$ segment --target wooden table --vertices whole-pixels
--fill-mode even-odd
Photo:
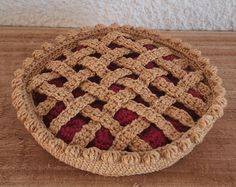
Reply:
[[[69,186],[74,185],[88,187],[93,187],[102,186],[106,187],[131,186],[142,186],[146,187],[151,186],[236,186],[236,32],[170,32],[173,36],[180,37],[202,51],[203,55],[209,57],[212,63],[218,66],[220,75],[224,81],[224,85],[227,90],[228,107],[226,108],[224,117],[218,121],[207,136],[202,144],[197,147],[186,157],[173,166],[160,172],[137,176],[116,178],[99,176],[75,169],[57,160],[40,147],[17,119],[15,111],[11,105],[11,100],[10,96],[11,92],[10,83],[15,69],[21,66],[22,61],[31,54],[33,50],[38,48],[43,41],[50,41],[57,35],[67,29],[44,28],[12,27],[0,27],[0,185],[34,185]]]

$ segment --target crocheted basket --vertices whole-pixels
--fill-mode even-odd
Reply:
[[[223,109],[226,105],[225,94],[221,79],[217,75],[217,69],[209,63],[208,59],[201,56],[200,51],[191,48],[189,44],[175,38],[160,33],[156,30],[137,28],[130,26],[119,26],[114,24],[110,26],[97,25],[93,28],[87,27],[71,31],[67,34],[58,36],[54,43],[44,43],[41,50],[34,51],[32,56],[24,60],[22,68],[16,70],[14,79],[12,83],[13,91],[12,96],[13,104],[17,111],[18,117],[39,144],[56,158],[70,165],[80,169],[107,176],[119,176],[140,174],[157,171],[170,166],[189,153],[195,146],[201,142],[216,120],[223,115]]]

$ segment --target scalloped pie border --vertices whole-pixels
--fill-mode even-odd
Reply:
[[[128,25],[122,26],[115,24],[105,26],[100,24],[93,27],[84,27],[77,30],[73,30],[64,35],[60,35],[56,38],[54,43],[44,43],[41,50],[34,51],[32,57],[24,59],[22,68],[18,69],[14,72],[15,77],[12,82],[12,86],[13,90],[12,95],[13,105],[17,111],[17,116],[24,124],[27,129],[41,146],[59,160],[77,168],[94,173],[107,176],[123,176],[147,173],[160,170],[170,166],[189,153],[198,144],[202,141],[204,137],[211,128],[215,121],[223,115],[223,109],[226,105],[225,90],[222,86],[222,80],[217,74],[217,68],[209,63],[209,59],[201,56],[201,52],[195,49],[192,49],[190,44],[181,41],[180,39],[172,38],[168,35],[162,34],[157,30],[138,27],[133,27]],[[31,97],[26,90],[26,85],[27,81],[31,76],[34,71],[48,59],[57,56],[62,48],[69,47],[73,43],[84,38],[87,38],[92,35],[95,36],[100,33],[109,32],[115,30],[123,32],[133,35],[145,37],[170,48],[180,55],[190,60],[203,71],[208,81],[213,94],[212,104],[206,113],[198,120],[197,124],[185,133],[178,140],[159,148],[150,151],[142,152],[111,151],[101,150],[95,147],[89,148],[82,148],[76,145],[68,145],[60,139],[56,138],[45,126],[32,109],[33,105]]]

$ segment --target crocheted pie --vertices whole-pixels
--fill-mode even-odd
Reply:
[[[65,35],[58,36],[54,43],[44,43],[42,49],[34,51],[33,55],[25,60],[22,68],[17,70],[12,84],[14,89],[12,94],[13,104],[17,111],[18,117],[40,145],[58,159],[70,165],[80,169],[103,175],[116,176],[140,174],[160,170],[173,164],[192,150],[194,146],[201,142],[216,120],[223,115],[223,108],[226,104],[224,89],[221,85],[221,79],[217,76],[215,67],[210,64],[208,59],[202,57],[200,51],[193,49],[186,43],[153,30],[128,26],[115,25],[107,26],[99,25],[93,28],[87,27],[72,31]]]

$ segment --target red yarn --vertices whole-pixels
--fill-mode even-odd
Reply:
[[[154,46],[156,45],[151,44],[147,44],[142,46],[144,47],[148,50],[152,50],[158,47]]]
[[[119,122],[121,126],[126,126],[126,125],[131,123],[134,119],[138,118],[138,117],[137,113],[134,112],[125,108],[122,108],[120,109],[115,113],[114,118],[115,119]]]
[[[78,46],[73,49],[72,48],[72,52],[80,51],[82,49],[87,47],[85,46],[80,45]]]
[[[144,100],[140,95],[137,95],[134,99],[134,101],[139,102],[137,103],[142,103],[144,105],[148,107],[150,106],[149,103]]]
[[[85,125],[88,121],[87,119],[81,116],[77,116],[75,117],[70,119],[69,123],[68,121],[65,125],[63,125],[59,131],[56,136],[61,139],[65,141],[66,143],[70,143],[72,141],[75,134],[75,133],[80,131],[83,125]]]
[[[200,117],[192,110],[188,108],[183,104],[181,103],[177,102],[172,105],[174,106],[181,109],[185,111],[192,117],[194,121],[197,121]]]
[[[158,66],[154,61],[152,61],[148,62],[145,66],[147,69],[151,69],[155,67],[159,67]]]
[[[88,56],[92,57],[99,58],[101,57],[101,54],[96,52],[96,53],[91,54]]]
[[[47,115],[43,116],[43,120],[47,128],[48,127],[49,127],[52,120],[55,118],[66,108],[63,102],[61,101],[59,102],[57,102],[55,106],[49,111]]]
[[[109,70],[113,71],[121,67],[116,64],[111,62],[107,67]]]
[[[67,56],[61,55],[60,56],[55,59],[56,60],[63,61],[67,58],[65,57]]]
[[[179,57],[173,54],[171,54],[169,55],[161,57],[165,60],[169,61],[173,61],[175,59],[179,59]]]
[[[113,50],[113,49],[117,48],[121,48],[122,46],[112,42],[112,43],[109,44],[108,47]]]
[[[57,86],[58,87],[63,87],[63,84],[68,81],[67,80],[65,77],[61,77],[53,79],[47,82],[50,84],[53,84]]]
[[[114,138],[111,134],[109,130],[107,128],[101,127],[101,129],[100,129],[96,132],[95,137],[88,145],[87,147],[92,147],[94,146],[100,149],[105,150],[109,149],[112,145],[113,139],[114,141]]]
[[[43,94],[33,91],[32,94],[32,96],[34,103],[36,106],[40,103],[46,100],[47,96],[44,94]]]
[[[78,72],[83,69],[85,68],[81,65],[79,64],[77,64],[72,68],[77,72]]]
[[[139,134],[138,136],[146,142],[154,149],[158,147],[166,145],[166,144],[170,142],[169,141],[163,133],[155,124],[151,124],[151,125]]]
[[[175,77],[170,74],[166,75],[161,76],[166,80],[166,81],[171,82],[175,85],[177,85],[177,84],[179,81],[179,79]]]
[[[84,95],[86,93],[78,87],[72,91],[73,96],[76,98]]]
[[[190,129],[188,128],[190,127],[185,126],[177,120],[174,119],[168,116],[165,116],[165,119],[171,123],[177,131],[181,132],[185,132]]]
[[[188,94],[189,93],[194,97],[196,97],[200,99],[204,100],[203,95],[199,92],[191,88],[188,90]]]
[[[127,58],[137,59],[139,55],[139,53],[133,52],[130,53],[126,55],[123,56]]]
[[[117,84],[113,84],[108,88],[111,90],[115,92],[115,93],[119,92],[119,91],[124,89],[125,87],[121,85]]]
[[[92,82],[99,84],[101,80],[102,79],[98,76],[96,75],[87,79],[90,80]]]
[[[90,104],[93,108],[97,108],[102,111],[103,107],[105,104],[106,103],[100,100],[98,100],[94,101],[94,102]]]

